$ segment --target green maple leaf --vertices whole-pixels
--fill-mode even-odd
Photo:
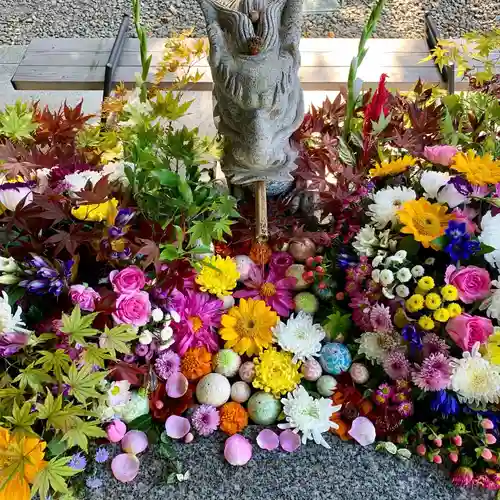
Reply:
[[[237,200],[233,197],[228,195],[224,195],[219,198],[217,205],[213,207],[215,211],[216,210],[224,216],[227,217],[235,218],[239,217],[239,213],[236,209],[237,204]]]
[[[58,381],[61,381],[63,372],[67,373],[71,363],[71,358],[62,349],[58,349],[54,352],[46,351],[40,351],[42,357],[37,360],[35,364],[42,365],[42,369],[46,372],[53,371],[55,376]]]
[[[18,376],[14,379],[14,383],[17,382],[19,383],[19,388],[23,390],[28,386],[35,392],[43,392],[43,384],[45,384],[52,381],[52,377],[48,374],[42,369],[38,369],[34,367],[34,362],[27,367],[23,370],[21,370]]]
[[[14,404],[21,404],[25,401],[24,395],[25,391],[19,388],[15,387],[8,387],[0,389],[0,415],[10,414],[12,410]]]
[[[192,248],[195,246],[199,239],[204,245],[208,245],[212,242],[216,221],[205,220],[203,221],[195,221],[191,227],[188,231],[190,235],[190,239],[189,244]]]
[[[138,338],[136,331],[129,325],[122,324],[114,327],[115,328],[110,329],[106,326],[99,343],[100,347],[107,349],[113,358],[116,358],[116,352],[124,354],[130,353],[130,347],[127,343]]]
[[[36,412],[32,412],[32,402],[26,401],[20,408],[17,403],[18,402],[14,402],[12,412],[12,416],[7,416],[3,417],[13,425],[15,430],[19,430],[24,434],[34,434],[31,428],[35,421],[37,420],[38,416]]]
[[[73,310],[70,316],[63,314],[62,319],[63,326],[60,330],[70,336],[71,342],[73,344],[79,344],[86,346],[87,344],[86,337],[94,336],[99,333],[99,330],[90,327],[98,313],[89,314],[82,317],[81,314],[80,307],[77,305]]]
[[[63,406],[62,394],[55,399],[49,390],[43,404],[37,404],[38,418],[42,420],[46,420],[46,428],[53,428],[64,433],[71,429],[75,425],[77,417],[86,415],[87,412],[78,407],[73,406],[71,403]]]
[[[88,438],[97,438],[106,437],[106,433],[99,426],[98,421],[85,421],[77,417],[74,427],[67,431],[62,438],[63,441],[67,442],[68,448],[76,446],[80,447],[83,451],[88,452]]]
[[[343,314],[339,311],[337,311],[327,317],[327,322],[323,326],[329,340],[334,340],[338,335],[346,333],[350,329],[351,325],[351,318],[350,314]]]
[[[217,221],[216,220],[213,233],[216,240],[220,241],[224,241],[224,234],[232,235],[230,227],[230,225],[234,222],[227,219],[221,219]]]
[[[13,106],[6,106],[4,113],[0,113],[0,135],[6,136],[9,139],[15,141],[21,141],[24,139],[32,139],[32,133],[38,128],[38,124],[33,121],[33,114],[26,104],[21,103],[21,101],[17,101]]]
[[[89,369],[77,369],[75,365],[72,365],[69,370],[67,375],[63,376],[64,382],[70,386],[70,395],[74,396],[80,403],[85,404],[87,403],[89,399],[95,399],[99,398],[101,394],[96,390],[96,386],[100,384],[109,373],[106,371],[98,371],[90,374]]]
[[[111,355],[107,350],[99,347],[92,344],[89,344],[84,350],[81,356],[82,361],[89,366],[97,366],[104,369],[106,360],[114,360],[117,358]]]
[[[38,492],[40,500],[48,500],[50,491],[63,494],[69,493],[65,478],[70,477],[80,472],[66,465],[71,459],[71,457],[56,457],[49,461],[46,465],[36,476],[31,489],[31,495],[32,499]]]

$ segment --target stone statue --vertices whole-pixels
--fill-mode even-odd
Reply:
[[[300,124],[304,114],[303,94],[298,75],[300,64],[299,44],[301,33],[302,0],[198,0],[206,18],[210,50],[209,60],[214,84],[214,119],[219,132],[224,136],[225,140],[222,168],[227,178],[234,184],[248,184],[261,181],[274,185],[274,192],[284,189],[291,184],[296,154],[290,144],[290,137]]]

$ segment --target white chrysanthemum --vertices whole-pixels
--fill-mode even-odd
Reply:
[[[453,361],[453,372],[451,380],[451,387],[457,394],[460,400],[468,404],[475,405],[497,404],[500,400],[500,374],[495,367],[482,357],[478,351],[480,343],[476,343],[470,353],[464,351],[462,359]]]
[[[436,199],[438,195],[440,188],[447,184],[450,178],[449,174],[445,172],[426,171],[421,175],[420,183],[425,192],[427,197]]]
[[[283,406],[283,411],[286,417],[287,423],[279,424],[279,429],[294,429],[294,432],[302,432],[302,443],[305,444],[308,440],[313,439],[316,444],[319,444],[329,449],[330,447],[321,434],[328,431],[331,428],[338,429],[338,425],[330,420],[331,416],[340,410],[342,405],[333,406],[332,400],[328,398],[313,399],[302,385],[292,392],[288,394],[286,398],[281,399]]]
[[[410,295],[410,291],[408,287],[402,283],[395,288],[396,293],[398,297],[405,298],[409,296]]]
[[[325,332],[319,324],[314,324],[312,316],[302,311],[295,316],[291,315],[286,324],[281,321],[273,330],[275,340],[283,350],[287,351],[293,354],[293,363],[300,361],[305,361],[318,355],[321,349],[321,342],[325,337]]]
[[[411,280],[412,279],[412,275],[411,271],[407,268],[402,268],[397,271],[396,276],[396,277],[401,283],[405,283]]]
[[[384,286],[388,286],[394,282],[394,275],[392,271],[388,269],[385,269],[381,271],[379,278],[380,279],[380,283]]]
[[[397,217],[397,212],[405,202],[416,199],[416,192],[412,189],[401,187],[388,187],[378,191],[372,195],[373,203],[368,206],[368,214],[372,219],[378,229],[384,229],[389,223],[394,224],[398,222]]]
[[[425,275],[425,270],[423,266],[419,265],[415,265],[411,270],[411,273],[413,277],[417,278],[421,277]]]
[[[497,289],[493,289],[491,296],[482,302],[479,309],[482,311],[486,310],[486,315],[490,318],[495,319],[500,322],[500,282],[494,280],[490,283]]]
[[[376,235],[374,227],[366,225],[358,232],[354,239],[353,243],[353,247],[360,256],[364,256],[373,257],[375,254],[375,247],[379,245],[379,240]]]
[[[93,187],[102,177],[102,173],[97,171],[85,170],[86,171],[77,172],[69,174],[64,177],[64,183],[67,187],[69,191],[76,193],[84,190],[86,185],[89,181]]]
[[[6,292],[4,290],[0,299],[0,334],[17,332],[24,333],[31,333],[24,328],[25,324],[21,318],[22,310],[19,306],[14,314],[12,311],[12,309],[9,303],[9,298]]]
[[[481,223],[482,231],[478,238],[481,243],[495,248],[494,251],[484,255],[484,257],[492,266],[496,266],[500,270],[500,214],[493,216],[491,210],[483,216]]]
[[[378,332],[365,332],[355,341],[361,345],[359,345],[358,354],[363,354],[366,358],[372,362],[381,363],[385,358],[387,354],[386,346],[383,344],[388,335]]]

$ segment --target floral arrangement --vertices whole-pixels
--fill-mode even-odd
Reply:
[[[356,94],[354,62],[347,94],[310,111],[294,137],[299,153],[295,190],[287,197],[270,203],[271,238],[266,242],[254,242],[248,207],[232,198],[213,177],[212,162],[218,158],[219,144],[175,123],[189,108],[180,89],[194,78],[191,66],[204,52],[203,43],[191,43],[185,34],[170,42],[155,81],[188,65],[168,92],[145,84],[150,63],[138,2],[134,2],[135,25],[141,44],[142,73],[131,95],[121,88],[103,105],[107,126],[93,124],[80,105],[55,112],[19,102],[0,113],[0,284],[0,498],[77,498],[81,488],[100,488],[99,468],[108,464],[117,480],[130,483],[140,471],[140,455],[150,447],[165,459],[166,482],[189,480],[189,472],[173,457],[172,440],[190,443],[219,431],[227,435],[223,457],[234,467],[250,462],[254,444],[241,434],[251,423],[265,426],[254,443],[262,449],[294,452],[309,441],[328,447],[325,432],[366,446],[378,441],[376,447],[407,460],[413,453],[450,469],[454,484],[499,489],[498,444],[500,279],[500,198],[499,103],[486,85],[477,95],[443,96],[419,82],[409,95],[390,94],[383,76],[376,91]],[[364,34],[361,53],[381,11],[383,1],[378,1]]]

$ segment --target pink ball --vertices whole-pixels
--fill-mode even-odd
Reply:
[[[322,374],[322,369],[320,363],[314,359],[308,359],[302,366],[301,371],[305,379],[309,381],[317,381]]]
[[[253,362],[251,361],[247,361],[240,366],[239,371],[239,375],[242,381],[249,383],[250,383],[254,380],[255,376],[255,367]]]
[[[362,384],[366,383],[369,379],[369,372],[365,365],[361,363],[353,363],[350,368],[349,372],[353,381],[358,384]]]
[[[249,440],[238,434],[235,434],[226,440],[224,448],[224,457],[232,466],[242,466],[248,463],[252,456],[252,446]]]

